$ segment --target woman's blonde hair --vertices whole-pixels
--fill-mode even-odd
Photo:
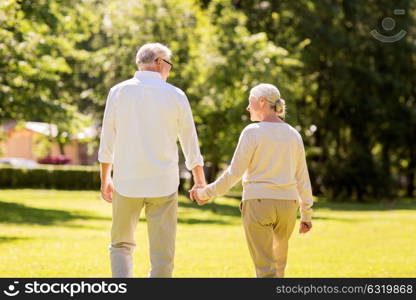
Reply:
[[[285,118],[286,113],[286,109],[285,100],[281,98],[280,92],[278,88],[272,84],[262,83],[252,88],[250,92],[250,96],[252,96],[256,98],[258,98],[262,96],[269,102],[270,106],[270,108],[274,109],[276,113],[279,117]]]

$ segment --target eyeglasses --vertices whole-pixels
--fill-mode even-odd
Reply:
[[[160,58],[161,60],[165,62],[171,66],[171,69],[173,69],[173,64],[170,62],[162,58]],[[157,59],[154,61],[157,61],[158,57]]]

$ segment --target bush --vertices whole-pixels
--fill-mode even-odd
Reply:
[[[64,166],[50,165],[45,165],[33,169],[17,168],[6,166],[0,166],[0,188],[37,188],[54,189],[77,190],[100,190],[100,181],[99,168],[94,166],[78,166],[68,165]],[[191,188],[191,184],[187,178],[180,178],[179,192],[186,193]]]
[[[100,181],[99,170],[97,167],[87,166],[63,166],[49,165],[31,169],[17,168],[0,166],[0,188],[37,188],[58,189],[81,190],[100,190]]]

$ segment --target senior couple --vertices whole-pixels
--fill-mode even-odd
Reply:
[[[313,200],[302,138],[296,130],[284,121],[285,103],[276,87],[270,84],[260,84],[250,90],[248,109],[252,121],[258,121],[245,127],[240,136],[231,164],[215,182],[206,185],[203,169],[203,159],[200,152],[197,135],[189,102],[184,92],[178,88],[166,82],[172,67],[170,49],[158,43],[150,43],[142,46],[137,52],[136,59],[138,70],[131,79],[122,82],[111,88],[105,106],[98,158],[101,168],[101,197],[112,204],[112,220],[110,252],[112,277],[133,277],[133,252],[135,248],[135,231],[142,209],[144,209],[147,221],[151,267],[148,277],[171,277],[173,273],[177,217],[179,176],[177,138],[184,153],[186,166],[192,173],[195,184],[190,191],[190,198],[200,205],[206,204],[211,198],[224,194],[243,177],[243,194],[240,207],[247,244],[255,267],[257,277],[283,277],[286,265],[289,239],[295,226],[298,208],[301,216],[299,233],[306,233],[312,228],[311,217]]]

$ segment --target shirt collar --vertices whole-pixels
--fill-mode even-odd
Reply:
[[[158,79],[162,80],[162,77],[160,73],[151,71],[136,71],[134,75],[134,77],[138,79],[149,78],[154,79]]]

